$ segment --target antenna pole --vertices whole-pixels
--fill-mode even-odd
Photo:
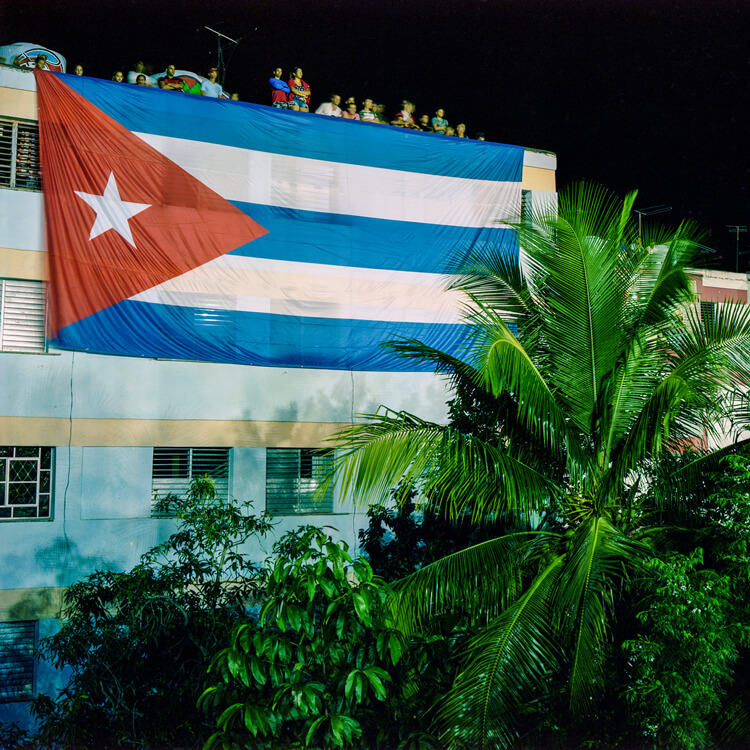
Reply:
[[[240,39],[236,40],[210,27],[204,25],[204,28],[210,32],[215,34],[217,38],[217,66],[219,82],[223,87],[224,83],[226,70],[226,66],[223,53],[222,40],[226,40],[226,42],[235,46],[239,44]]]
[[[735,232],[736,236],[736,259],[735,272],[739,272],[739,236],[741,232],[747,232],[749,228],[745,225],[726,225],[727,229],[731,232]]]

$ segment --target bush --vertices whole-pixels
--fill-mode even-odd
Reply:
[[[195,480],[185,500],[171,496],[160,502],[159,511],[175,513],[178,529],[167,541],[146,553],[131,572],[98,571],[66,590],[62,627],[57,634],[41,641],[41,656],[58,666],[73,670],[68,683],[56,700],[40,695],[31,706],[39,726],[38,746],[105,750],[126,745],[144,748],[199,748],[211,732],[195,703],[205,685],[208,664],[261,586],[260,573],[237,549],[252,536],[266,533],[271,527],[266,519],[247,515],[247,506],[219,499],[212,481],[208,477]]]
[[[421,715],[413,713],[418,699],[415,679],[419,667],[429,661],[425,642],[409,641],[389,625],[385,604],[389,586],[373,576],[369,562],[352,559],[344,543],[336,543],[320,529],[308,527],[287,535],[274,547],[277,556],[266,580],[263,606],[257,618],[236,624],[228,647],[218,653],[210,668],[215,682],[201,697],[202,706],[217,719],[217,731],[205,747],[248,747],[281,750],[306,747],[411,748],[434,748],[434,738],[420,729]]]

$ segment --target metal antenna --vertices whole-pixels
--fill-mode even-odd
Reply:
[[[223,53],[222,40],[226,40],[227,43],[237,46],[241,40],[241,38],[236,40],[231,38],[224,34],[208,26],[204,26],[204,28],[217,36],[217,44],[218,48],[217,53],[217,65],[219,82],[223,87],[224,83],[226,70]]]
[[[639,241],[642,245],[642,216],[648,216],[670,211],[673,209],[663,204],[658,205],[641,209],[633,209],[638,214],[639,220],[639,231],[638,233]]]
[[[739,272],[739,234],[742,232],[747,232],[749,228],[745,225],[726,225],[727,229],[731,232],[735,232],[736,236],[736,261],[735,272]]]

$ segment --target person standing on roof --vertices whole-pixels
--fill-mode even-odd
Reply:
[[[342,117],[342,111],[339,106],[341,99],[340,94],[332,94],[329,102],[326,102],[322,104],[317,108],[315,113],[318,114],[338,117]]]
[[[273,76],[269,80],[269,84],[271,88],[271,103],[273,107],[285,109],[289,107],[289,98],[291,91],[289,84],[281,80],[283,75],[283,71],[281,67],[276,67],[273,72]]]
[[[162,76],[158,78],[158,84],[159,88],[169,90],[182,92],[184,89],[184,83],[183,79],[175,76],[175,66],[171,64],[166,67],[166,75]]]
[[[309,105],[311,94],[310,88],[308,84],[302,80],[303,70],[299,67],[292,68],[292,77],[288,83],[290,88],[289,101],[289,108],[293,110],[300,111],[309,112]]]
[[[223,92],[221,85],[217,83],[218,72],[216,68],[210,68],[207,74],[208,80],[202,82],[200,90],[201,95],[213,98],[220,98]]]

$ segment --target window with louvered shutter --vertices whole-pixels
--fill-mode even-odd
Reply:
[[[333,453],[309,449],[287,449],[267,448],[266,466],[266,510],[270,513],[280,515],[303,514],[333,514],[333,489],[329,486],[324,496],[320,498],[317,493],[321,483],[331,470],[333,465]]]
[[[45,289],[42,281],[32,281],[8,279],[0,279],[0,351],[17,352],[42,352],[46,351],[45,328]]]
[[[38,191],[41,190],[41,176],[39,150],[39,138],[38,123],[0,118],[0,186]]]
[[[0,703],[29,700],[33,697],[34,669],[34,654],[36,630],[36,622],[9,622],[0,624]]]
[[[197,477],[208,475],[214,480],[218,496],[228,501],[229,493],[229,448],[154,448],[152,474],[152,494],[153,502],[170,494],[183,498],[189,489],[191,480]]]

